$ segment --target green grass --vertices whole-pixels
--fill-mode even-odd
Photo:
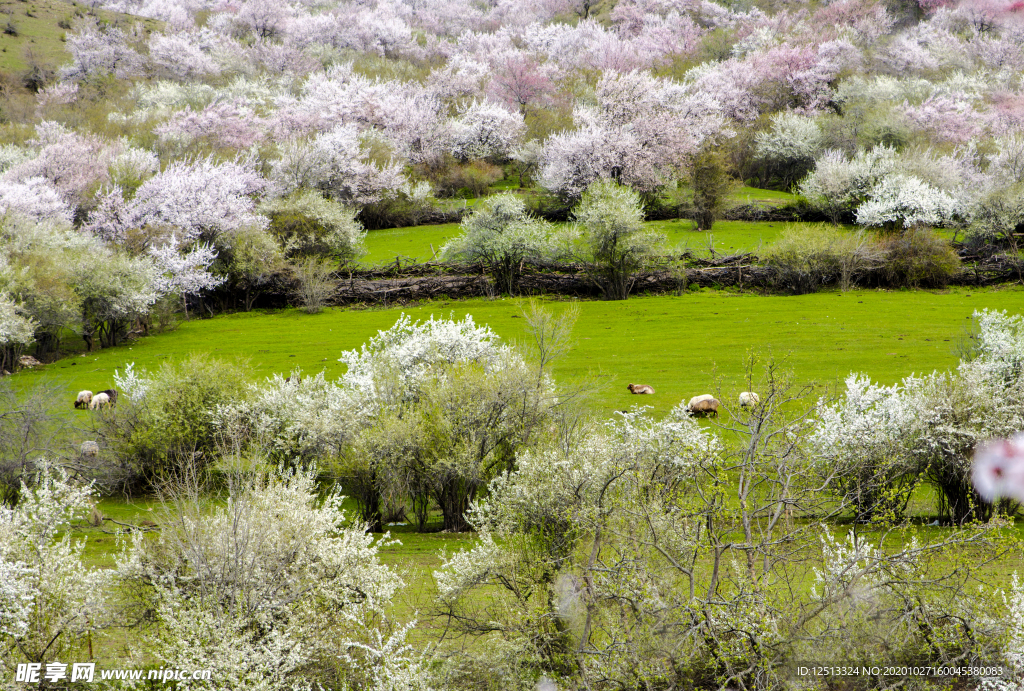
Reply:
[[[361,263],[369,266],[394,262],[397,256],[421,262],[432,260],[447,240],[459,234],[459,224],[441,224],[368,231],[366,239],[367,254],[361,258]],[[719,221],[715,224],[712,235],[716,252],[729,253],[743,250],[750,251],[774,241],[787,224],[774,222]],[[671,244],[680,244],[706,252],[709,242],[708,234],[695,232],[693,222],[686,220],[649,222],[649,226],[667,233]],[[742,187],[729,198],[736,204],[746,204],[756,201],[784,204],[796,200],[796,195],[779,191]],[[496,191],[513,191],[520,194],[528,194],[529,190],[519,191],[517,180],[507,179],[491,187]],[[480,198],[471,200],[446,200],[444,206],[451,208],[466,205],[471,207],[480,202]]]
[[[798,382],[828,385],[841,381],[852,371],[864,372],[882,383],[892,383],[909,374],[953,367],[958,359],[952,349],[973,310],[988,307],[1024,313],[1024,288],[1010,287],[979,290],[830,292],[801,296],[762,296],[704,289],[681,296],[636,297],[624,302],[583,301],[575,332],[576,348],[554,367],[556,377],[563,379],[591,376],[599,378],[595,412],[604,415],[642,402],[661,414],[692,395],[713,391],[719,378],[729,403],[742,388],[741,365],[748,350],[783,356]],[[62,385],[69,409],[78,389],[102,390],[113,385],[113,371],[131,361],[148,370],[196,352],[247,360],[253,380],[301,367],[307,374],[324,370],[329,378],[342,375],[344,366],[336,360],[342,350],[357,348],[380,329],[390,328],[403,310],[415,318],[470,314],[509,341],[522,341],[526,336],[518,299],[440,301],[402,309],[331,309],[313,316],[294,309],[226,315],[212,319],[187,322],[175,331],[142,338],[131,344],[65,359],[37,369],[20,371],[13,379],[18,387],[47,379]],[[626,383],[650,383],[658,392],[652,396],[633,397],[626,390]],[[555,301],[552,309],[559,310],[564,303]]]
[[[54,68],[70,60],[63,40],[69,30],[58,25],[64,19],[73,26],[77,15],[84,15],[88,8],[74,3],[57,0],[0,0],[0,71],[19,71],[26,68],[25,52],[30,49],[36,59]],[[152,31],[160,25],[157,21],[105,11],[94,11],[101,19],[111,22],[141,23]],[[2,32],[10,20],[17,29],[17,37]]]
[[[754,251],[775,241],[787,227],[813,225],[817,224],[768,222],[722,221],[716,222],[711,233],[697,232],[693,223],[687,219],[647,222],[647,226],[665,233],[671,246],[679,245],[705,256],[712,240],[716,253],[731,254],[742,251]],[[368,266],[395,262],[396,256],[400,256],[403,263],[409,260],[421,262],[432,260],[447,240],[460,234],[459,224],[443,224],[368,231],[365,243],[368,253],[361,258],[361,263]]]
[[[775,242],[787,228],[813,227],[819,225],[814,223],[757,222],[739,221],[716,221],[710,233],[697,231],[694,222],[684,219],[678,220],[656,221],[646,223],[649,228],[657,229],[666,234],[669,244],[690,250],[699,256],[707,256],[709,247],[713,246],[716,254],[735,254],[741,252],[755,252]]]
[[[730,194],[730,200],[737,204],[749,204],[753,202],[770,202],[783,204],[794,202],[799,198],[798,195],[787,192],[775,190],[769,190],[744,186]]]
[[[405,264],[407,258],[420,262],[431,261],[447,240],[460,234],[460,224],[451,224],[431,225],[367,231],[365,244],[368,252],[359,260],[366,265],[393,264],[399,255]]]

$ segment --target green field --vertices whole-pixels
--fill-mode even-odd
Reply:
[[[687,219],[649,222],[648,226],[666,233],[670,244],[706,254],[709,244],[713,242],[715,251],[724,254],[755,250],[774,241],[789,224],[776,222],[719,221],[715,223],[710,239],[707,233],[695,231],[695,224]],[[459,234],[459,224],[430,225],[368,231],[366,241],[367,254],[360,259],[366,265],[393,263],[397,257],[421,262],[433,260],[447,240]],[[730,197],[734,206],[757,202],[771,204],[784,204],[796,201],[797,196],[791,193],[747,187],[740,187]],[[518,185],[507,179],[493,186],[494,191],[510,191],[522,195],[530,191],[518,191]],[[482,199],[455,201],[453,206],[473,206]]]
[[[605,414],[642,402],[661,414],[694,395],[713,391],[720,380],[725,401],[731,402],[743,387],[741,367],[748,350],[784,359],[799,383],[839,384],[852,371],[860,371],[883,383],[892,383],[909,374],[953,367],[958,359],[953,350],[973,310],[989,307],[1024,313],[1024,288],[1008,287],[979,290],[827,292],[801,296],[762,296],[704,289],[681,296],[636,297],[624,302],[582,301],[574,350],[554,367],[559,379],[593,377],[598,385],[595,412]],[[342,350],[357,348],[380,329],[390,328],[403,310],[415,318],[472,314],[477,322],[491,325],[500,336],[515,343],[526,337],[519,299],[478,300],[440,301],[402,309],[329,309],[315,316],[293,309],[234,314],[183,323],[176,331],[143,338],[124,346],[68,358],[15,376],[19,387],[46,379],[60,384],[70,406],[78,389],[102,390],[113,385],[114,370],[134,361],[137,368],[154,368],[164,361],[182,359],[195,352],[247,360],[254,380],[299,368],[310,374],[323,370],[332,378],[344,373],[338,358]],[[639,397],[628,394],[626,383],[646,383],[656,388],[656,395]],[[559,310],[564,303],[552,300],[552,309]]]
[[[863,371],[882,382],[891,383],[910,373],[953,367],[957,360],[954,348],[973,310],[988,307],[1024,313],[1024,287],[979,290],[834,292],[792,297],[756,295],[704,290],[677,297],[637,297],[624,302],[581,301],[575,348],[554,370],[560,380],[591,376],[599,385],[593,412],[603,417],[637,403],[652,405],[659,414],[695,394],[715,391],[720,380],[724,399],[731,404],[742,387],[742,363],[748,351],[784,358],[798,383],[836,384],[852,370]],[[113,385],[112,371],[130,361],[145,369],[198,352],[247,360],[254,379],[300,367],[309,373],[323,369],[333,378],[344,371],[337,358],[341,350],[357,347],[378,330],[392,325],[402,309],[331,309],[315,316],[291,309],[230,315],[185,323],[175,331],[143,338],[131,344],[64,360],[32,371],[22,370],[13,378],[20,387],[46,380],[62,385],[69,412],[86,421],[91,413],[70,410],[77,389],[101,389]],[[402,543],[382,549],[381,560],[398,568],[408,585],[393,604],[397,617],[420,619],[411,641],[420,645],[435,641],[444,622],[430,615],[434,594],[433,571],[440,566],[443,554],[471,545],[475,534],[415,533],[410,525],[389,528]],[[525,335],[520,299],[435,302],[404,310],[417,318],[471,314],[479,322],[490,324],[505,340],[522,341]],[[110,568],[119,550],[115,523],[98,528],[81,525],[74,534],[86,540],[85,562],[93,568]],[[113,519],[134,525],[146,518],[160,520],[160,505],[154,498],[105,497],[98,508]],[[935,516],[935,495],[931,487],[923,487],[916,493],[909,512],[919,524]],[[121,641],[116,630],[112,639],[99,643],[101,659],[119,660]],[[658,390],[654,396],[632,397],[624,386],[630,382],[649,383]],[[937,537],[947,528],[914,527],[921,539]],[[992,568],[1002,578],[1016,563],[1002,562]],[[550,309],[563,309],[565,301],[546,301]],[[349,501],[350,516],[355,517],[354,505]]]
[[[755,251],[770,244],[788,227],[812,226],[817,224],[769,222],[717,221],[711,233],[696,231],[693,222],[682,219],[648,222],[647,226],[661,231],[666,235],[670,246],[677,246],[684,250],[688,249],[701,256],[707,256],[711,242],[718,254],[733,254],[743,251]],[[376,265],[395,262],[396,257],[401,257],[402,264],[412,260],[423,262],[433,260],[447,240],[460,234],[459,224],[443,224],[368,231],[365,240],[367,252],[361,259],[361,264]]]

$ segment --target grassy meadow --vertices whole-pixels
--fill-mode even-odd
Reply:
[[[661,414],[694,395],[716,390],[720,382],[725,401],[732,402],[743,386],[742,363],[748,350],[785,359],[797,382],[826,386],[839,383],[852,371],[865,372],[881,383],[893,383],[907,375],[955,366],[955,346],[975,309],[992,308],[1024,313],[1024,289],[1017,287],[978,289],[955,288],[944,291],[874,291],[828,292],[799,296],[765,296],[704,289],[681,296],[634,297],[625,302],[581,301],[573,351],[553,367],[558,379],[596,378],[595,412],[605,415],[641,402]],[[197,352],[246,361],[254,380],[299,368],[308,374],[323,371],[332,378],[343,374],[340,351],[357,348],[378,331],[390,327],[403,311],[417,319],[472,314],[476,322],[488,324],[505,340],[523,343],[527,337],[521,299],[434,301],[412,307],[379,309],[333,308],[313,316],[296,309],[238,313],[182,323],[176,330],[139,339],[124,346],[74,356],[16,375],[16,385],[25,387],[47,379],[59,384],[70,406],[78,389],[101,390],[112,386],[114,371],[133,361],[138,369],[151,369]],[[656,388],[656,395],[637,398],[626,391],[627,383],[646,383]],[[564,301],[544,300],[555,311],[564,308]]]
[[[686,219],[647,222],[648,227],[665,232],[670,246],[690,250],[701,255],[707,255],[709,247],[713,246],[716,253],[731,254],[743,251],[754,251],[773,242],[789,226],[815,225],[801,223],[791,224],[774,222],[716,221],[712,233],[698,232],[694,223]],[[399,256],[403,262],[414,260],[420,262],[433,260],[447,241],[460,233],[458,223],[373,230],[368,231],[365,242],[367,252],[359,261],[368,266],[391,263]],[[797,195],[780,191],[740,187],[731,196],[731,205],[757,204],[782,205],[796,201]],[[512,179],[507,179],[493,188],[523,194],[517,187],[512,187]],[[481,201],[476,199],[465,202],[470,206]]]
[[[746,251],[754,251],[773,243],[786,228],[817,225],[805,223],[777,223],[734,221],[717,221],[711,233],[697,231],[692,221],[681,219],[648,222],[646,226],[661,231],[667,236],[669,246],[691,251],[700,256],[708,256],[709,247],[713,247],[716,253],[726,255]],[[423,262],[433,260],[441,251],[442,246],[450,239],[460,234],[460,224],[441,224],[368,231],[365,240],[367,253],[360,258],[361,263],[368,266],[393,263],[398,256],[404,264],[410,261]]]
[[[659,415],[695,394],[719,390],[729,404],[743,387],[742,366],[747,351],[783,358],[798,384],[817,384],[821,393],[854,370],[866,372],[880,382],[891,383],[910,373],[954,367],[957,343],[974,310],[988,307],[1024,313],[1024,288],[1009,287],[980,290],[828,292],[801,296],[770,296],[703,290],[682,296],[636,297],[624,302],[581,301],[573,351],[554,366],[558,379],[589,378],[596,383],[595,413],[604,416],[638,403],[651,405]],[[60,384],[70,412],[87,424],[92,413],[70,409],[75,394],[80,388],[101,389],[113,385],[113,371],[128,362],[151,369],[198,351],[247,361],[254,380],[298,367],[309,373],[325,370],[330,378],[342,374],[339,351],[358,347],[380,329],[389,328],[403,310],[416,318],[470,314],[513,343],[526,339],[521,299],[442,301],[401,309],[330,309],[312,316],[298,310],[258,311],[185,322],[177,330],[142,338],[127,345],[67,359],[14,376],[19,387],[47,381]],[[402,571],[407,586],[394,604],[397,616],[420,619],[412,639],[423,644],[432,639],[445,622],[430,615],[435,589],[432,574],[442,563],[442,555],[472,545],[475,534],[416,533],[411,526],[389,526],[399,542],[382,550],[382,559]],[[86,563],[96,568],[113,567],[118,550],[117,525],[107,522],[102,529],[83,525],[75,533],[86,540]],[[134,525],[145,519],[160,521],[160,502],[153,498],[106,497],[98,508],[112,519]],[[905,536],[934,537],[946,529],[924,526],[935,514],[934,490],[922,486],[915,495],[909,512],[918,522]],[[625,389],[628,382],[649,383],[658,391],[654,396],[633,397]],[[115,637],[102,645],[101,658],[118,659],[121,641]],[[1016,564],[1001,562],[993,567],[1001,577],[1011,572]],[[549,310],[565,309],[566,301],[544,300]],[[354,502],[348,501],[351,516],[356,516]]]

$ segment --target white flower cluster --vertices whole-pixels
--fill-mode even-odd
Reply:
[[[246,399],[218,406],[210,415],[218,428],[241,439],[256,441],[287,458],[312,458],[339,453],[342,447],[363,424],[365,416],[365,405],[360,396],[360,392],[327,380],[322,372],[314,376],[286,378],[276,374],[263,385],[251,385]]]
[[[172,294],[184,296],[195,295],[223,284],[227,278],[220,276],[215,276],[208,270],[218,256],[217,251],[208,243],[196,243],[186,251],[173,233],[168,242],[161,247],[151,247],[149,253],[155,262],[157,273],[154,288],[162,294]]]
[[[847,394],[835,404],[819,404],[816,428],[810,438],[821,467],[842,473],[860,469],[886,482],[922,466],[935,477],[967,478],[974,449],[987,439],[1009,437],[1024,426],[1024,318],[987,310],[974,313],[979,326],[978,357],[961,362],[955,371],[908,377],[890,387],[873,384],[865,375],[852,375],[846,380]]]
[[[870,192],[870,200],[858,207],[856,217],[859,224],[870,226],[891,226],[895,224],[907,227],[918,225],[940,225],[951,221],[959,211],[959,206],[952,196],[913,176],[901,175],[890,175],[883,178]]]
[[[498,476],[491,482],[486,500],[472,504],[467,517],[480,533],[480,542],[471,549],[453,554],[435,575],[442,597],[452,600],[515,562],[515,537],[537,530],[545,534],[586,530],[614,506],[629,512],[636,502],[654,502],[652,486],[670,484],[681,477],[690,479],[698,466],[712,462],[723,449],[717,436],[703,429],[680,405],[663,421],[655,421],[639,407],[578,440],[568,452],[550,448],[524,453],[513,472]],[[685,532],[675,525],[677,536]]]
[[[825,465],[838,466],[883,457],[902,445],[914,423],[917,411],[911,406],[900,385],[882,386],[872,383],[865,374],[852,374],[846,378],[846,395],[835,405],[819,404],[818,419],[810,440],[820,461]]]
[[[5,346],[11,344],[27,344],[32,342],[37,324],[34,319],[25,316],[19,304],[15,302],[6,294],[0,292],[0,346]]]
[[[134,370],[135,362],[126,364],[123,376],[119,370],[115,368],[114,379],[115,385],[118,391],[134,403],[138,403],[144,399],[151,384],[151,379],[146,376],[145,369],[141,373]]]
[[[772,117],[772,126],[770,130],[758,133],[756,137],[758,156],[764,159],[784,161],[810,161],[819,153],[823,139],[823,135],[815,119],[792,112],[781,112]]]
[[[392,376],[397,378],[400,390],[397,394],[402,397],[414,395],[418,384],[430,373],[446,365],[471,362],[481,364],[488,370],[510,366],[522,360],[510,347],[498,343],[499,337],[487,326],[477,326],[470,314],[461,321],[429,318],[426,322],[414,321],[404,312],[395,325],[385,331],[381,331],[359,350],[345,351],[339,360],[349,367],[342,379],[345,385],[374,400],[386,393],[378,387]]]
[[[91,505],[92,486],[75,486],[63,469],[41,462],[32,488],[22,485],[21,498],[16,508],[0,507],[0,674],[13,675],[16,662],[56,660],[80,644],[82,633],[101,623],[101,612],[111,579],[109,572],[86,568],[81,559],[86,541],[72,541],[69,523]]]
[[[338,493],[320,500],[314,471],[272,473],[269,477],[248,479],[235,486],[227,503],[211,512],[200,506],[184,505],[162,522],[163,529],[155,542],[135,537],[118,564],[119,576],[138,586],[152,589],[166,633],[152,641],[150,652],[171,666],[212,670],[214,678],[223,680],[224,688],[269,690],[294,687],[293,672],[307,664],[351,654],[351,647],[382,642],[368,635],[403,584],[396,572],[378,561],[379,543],[358,524],[351,528]]]
[[[500,105],[489,102],[473,102],[451,125],[451,154],[461,160],[480,158],[506,158],[521,142],[527,128],[521,114],[512,112]]]
[[[858,537],[853,530],[848,532],[845,541],[839,541],[826,526],[821,526],[821,545],[822,549],[821,568],[814,567],[815,581],[813,588],[815,596],[825,599],[838,596],[850,595],[851,590],[860,591],[863,595],[877,584],[875,573],[876,561],[885,556],[881,551],[862,537]],[[822,588],[821,593],[817,592],[818,587]]]

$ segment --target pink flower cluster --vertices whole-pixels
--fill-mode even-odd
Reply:
[[[976,448],[972,472],[972,477],[975,488],[980,496],[988,501],[994,501],[1000,498],[1009,498],[1024,502],[1024,431],[1008,439],[995,439],[980,445]]]

